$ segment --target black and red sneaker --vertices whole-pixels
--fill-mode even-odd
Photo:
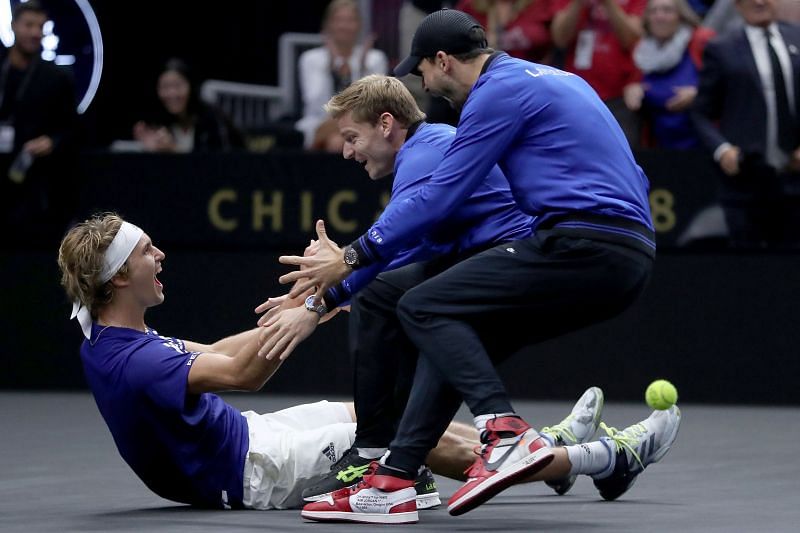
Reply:
[[[448,512],[452,515],[461,515],[480,505],[515,483],[541,470],[553,460],[553,453],[544,439],[523,420],[516,416],[506,416],[490,419],[481,435],[482,447],[475,452],[480,456],[466,472],[468,478],[466,482],[448,501]]]
[[[370,472],[364,475],[362,481],[355,486],[338,490],[315,502],[305,505],[301,513],[302,517],[309,520],[328,522],[345,522],[395,524],[418,523],[418,515],[416,503],[417,495],[414,485],[415,479],[405,479],[391,475],[377,473],[378,463],[374,461],[370,467]]]

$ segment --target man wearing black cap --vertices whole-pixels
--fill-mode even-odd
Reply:
[[[292,294],[317,286],[318,296],[353,271],[393,257],[416,235],[437,226],[474,191],[494,163],[503,170],[520,210],[535,217],[535,235],[479,253],[408,291],[398,300],[397,313],[408,336],[421,352],[410,399],[388,454],[360,486],[331,496],[328,510],[322,501],[305,507],[304,518],[364,521],[366,513],[387,515],[410,512],[400,498],[430,449],[464,400],[473,414],[484,445],[463,486],[449,500],[448,511],[455,515],[466,513],[549,461],[535,430],[516,415],[494,365],[521,348],[615,316],[636,300],[649,278],[655,254],[654,233],[649,211],[647,178],[635,162],[622,130],[592,88],[578,76],[487,49],[483,29],[466,13],[444,9],[425,18],[414,35],[411,55],[399,65],[394,74],[419,73],[426,89],[463,108],[455,139],[433,176],[413,197],[388,207],[374,225],[358,239],[341,250],[326,235],[323,223],[317,225],[321,248],[314,257],[281,257],[281,262],[306,268],[280,277],[283,283],[300,280]],[[654,416],[621,432],[607,430],[610,438],[569,449],[569,474],[591,474],[605,499],[614,499],[626,491],[647,465],[662,458],[676,437],[680,415]]]

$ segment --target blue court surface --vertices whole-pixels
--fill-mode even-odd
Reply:
[[[800,435],[800,408],[727,406],[681,404],[684,422],[672,451],[660,462],[649,467],[629,492],[616,502],[602,502],[590,479],[581,477],[569,495],[559,497],[542,483],[515,486],[473,511],[457,518],[449,516],[444,507],[420,513],[419,524],[402,526],[368,526],[303,522],[298,511],[208,511],[177,505],[153,495],[123,463],[89,393],[48,393],[0,392],[0,531],[48,532],[53,531],[145,531],[149,533],[173,531],[199,532],[214,531],[372,531],[376,529],[419,531],[499,531],[664,532],[800,531],[800,460],[797,452]],[[229,394],[224,397],[242,410],[270,411],[323,398],[272,396],[265,392],[258,394]],[[570,403],[516,402],[516,409],[536,427],[556,423],[570,411]],[[603,421],[620,429],[649,415],[648,408],[642,404],[618,404],[607,398]],[[444,501],[458,488],[458,482],[437,478]],[[464,409],[457,418],[470,421]]]

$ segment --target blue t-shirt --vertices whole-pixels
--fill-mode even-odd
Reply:
[[[485,179],[490,169],[497,163],[508,180],[514,198],[521,211],[536,218],[535,228],[549,219],[578,213],[624,219],[652,230],[648,199],[648,180],[635,161],[627,141],[616,120],[591,87],[578,76],[550,67],[499,54],[491,62],[475,83],[464,105],[454,141],[434,174],[412,197],[388,205],[379,219],[356,243],[364,252],[365,264],[392,257],[418,235],[426,232],[448,218]]]
[[[86,377],[101,414],[110,430],[121,456],[139,477],[153,492],[169,500],[205,507],[242,507],[244,461],[249,445],[247,420],[240,413],[214,394],[206,393],[195,395],[187,392],[189,370],[198,353],[187,352],[184,342],[176,338],[162,337],[149,328],[144,334],[138,330],[93,324],[91,341],[83,341],[81,355]]]
[[[675,96],[675,87],[684,86],[698,87],[698,71],[688,49],[684,53],[682,60],[675,67],[663,72],[654,72],[644,75],[643,83],[646,88],[643,103],[644,110],[651,117],[652,125],[652,133],[658,143],[658,147],[673,149],[690,149],[700,146],[700,139],[691,121],[689,111],[674,112],[666,109],[667,101]]]
[[[392,257],[391,261],[383,261],[355,271],[341,284],[333,289],[325,299],[330,304],[339,304],[347,300],[365,286],[381,272],[448,253],[458,254],[492,245],[528,237],[532,233],[533,218],[524,214],[517,208],[505,177],[496,165],[486,170],[485,178],[471,194],[461,202],[443,223],[425,233],[418,235],[402,250]],[[445,124],[431,124],[423,122],[399,150],[395,160],[393,185],[389,205],[409,201],[429,180],[457,135],[455,128]]]

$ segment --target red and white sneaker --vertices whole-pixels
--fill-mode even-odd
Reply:
[[[375,473],[378,467],[378,462],[372,462],[369,473],[364,475],[362,481],[354,486],[338,490],[315,502],[305,505],[301,513],[302,517],[308,520],[330,522],[350,522],[392,524],[418,523],[418,515],[416,503],[417,496],[413,479],[408,480],[389,475],[379,475]]]
[[[448,501],[448,512],[452,515],[461,515],[480,505],[515,483],[541,470],[553,460],[554,456],[546,441],[521,418],[514,416],[506,416],[489,420],[481,437],[483,444],[479,452],[479,457],[466,472],[468,480]]]

